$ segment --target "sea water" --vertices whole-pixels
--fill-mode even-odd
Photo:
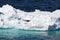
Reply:
[[[28,30],[16,29],[10,29],[6,28],[8,29],[0,28],[0,40],[60,40],[60,31],[59,30],[57,31],[43,31],[37,30],[39,31],[35,30]]]

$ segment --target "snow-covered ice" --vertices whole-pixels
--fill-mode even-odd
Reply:
[[[19,9],[16,9],[10,5],[6,4],[7,5],[2,5],[4,6],[0,7],[0,27],[5,28],[17,28],[21,29],[34,30],[48,30],[49,26],[49,25],[53,25],[54,24],[58,25],[56,28],[60,28],[59,25],[59,22],[57,22],[57,19],[60,18],[60,10],[57,10],[53,12],[43,11],[41,11],[36,9],[35,12],[26,12]]]

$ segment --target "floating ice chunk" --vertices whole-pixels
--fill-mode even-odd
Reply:
[[[6,4],[8,5],[2,5],[4,6],[0,7],[0,14],[4,14],[2,15],[0,15],[0,27],[9,28],[13,27],[16,28],[24,29],[33,30],[47,30],[51,27],[48,26],[51,26],[55,24],[58,25],[57,23],[59,22],[56,22],[57,19],[60,18],[60,10],[57,10],[53,12],[49,12],[45,11],[35,10],[35,12],[25,12],[21,10],[17,9],[16,9],[10,5]],[[55,28],[59,28],[60,26],[58,27]],[[2,20],[3,18],[3,22]],[[52,26],[52,28],[53,28],[53,27]],[[59,25],[60,25],[60,24],[59,24]]]

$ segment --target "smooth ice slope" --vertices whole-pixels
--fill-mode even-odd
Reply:
[[[48,30],[49,26],[49,25],[53,25],[54,24],[59,25],[59,22],[56,22],[59,17],[60,19],[60,10],[57,10],[53,12],[41,11],[36,9],[35,12],[25,12],[21,10],[13,8],[12,6],[7,4],[8,5],[2,5],[4,6],[0,7],[0,27],[5,28],[14,28],[25,29],[29,30],[27,29],[32,30]],[[56,28],[60,28],[58,25]]]

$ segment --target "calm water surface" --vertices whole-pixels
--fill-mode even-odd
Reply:
[[[16,29],[0,29],[0,40],[60,40],[60,31],[40,31],[30,30],[32,31],[28,30]]]

